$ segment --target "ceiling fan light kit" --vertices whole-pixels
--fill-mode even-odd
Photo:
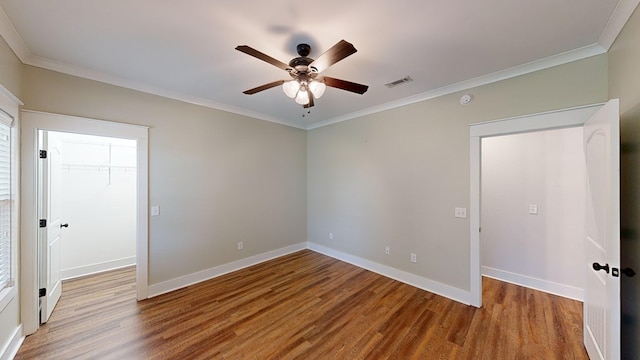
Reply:
[[[288,65],[246,45],[236,46],[237,50],[271,64],[286,71],[294,79],[276,81],[242,92],[249,95],[281,85],[284,92],[287,96],[305,108],[314,107],[314,99],[320,99],[328,86],[360,94],[364,94],[368,90],[368,86],[325,76],[318,75],[332,65],[351,55],[357,51],[351,43],[342,40],[314,60],[308,57],[312,48],[307,44],[298,44],[297,51],[299,56],[291,60]]]

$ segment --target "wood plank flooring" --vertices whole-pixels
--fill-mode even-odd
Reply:
[[[582,343],[582,303],[490,279],[483,279],[484,307],[478,310],[311,251],[305,250],[141,302],[135,301],[135,273],[133,269],[120,270],[64,283],[62,297],[49,322],[36,333],[27,337],[15,359],[365,359],[588,359]]]

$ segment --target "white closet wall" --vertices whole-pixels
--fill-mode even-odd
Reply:
[[[69,227],[62,230],[62,253],[61,266],[63,279],[75,277],[135,264],[136,204],[136,146],[135,141],[92,136],[50,132],[49,136],[58,136],[62,144],[63,182],[61,211],[63,223],[68,223]]]
[[[484,275],[572,298],[582,300],[584,277],[584,258],[586,173],[582,142],[582,128],[563,129],[482,139],[482,178],[481,215],[482,271]],[[537,214],[531,214],[530,208],[531,204],[537,207]]]

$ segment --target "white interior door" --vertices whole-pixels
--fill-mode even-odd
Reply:
[[[41,158],[39,167],[40,193],[39,199],[41,219],[46,219],[46,226],[40,228],[40,274],[39,278],[40,288],[44,290],[45,295],[40,297],[40,322],[46,324],[61,295],[62,290],[61,279],[61,235],[63,226],[68,226],[62,223],[60,215],[60,192],[62,179],[61,146],[54,136],[49,136],[44,130],[41,134],[41,150],[46,150],[46,158]]]
[[[584,124],[584,143],[587,171],[587,222],[585,251],[587,264],[587,277],[585,286],[584,317],[584,343],[590,358],[612,360],[620,358],[620,315],[619,248],[620,232],[619,217],[620,181],[619,148],[619,101],[615,99],[610,101]]]

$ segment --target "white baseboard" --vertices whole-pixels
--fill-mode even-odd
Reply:
[[[13,335],[11,337],[0,355],[0,360],[13,360],[23,342],[25,338],[22,329],[22,325],[19,325],[14,331]]]
[[[354,265],[407,284],[448,298],[467,305],[471,303],[471,296],[470,292],[447,285],[413,274],[394,268],[332,249],[313,243],[300,243],[232,262],[170,280],[155,284],[149,286],[149,297],[153,297],[204,281],[276,258],[301,250],[308,249]]]
[[[469,305],[471,302],[471,292],[447,285],[410,273],[365,259],[310,242],[307,246],[307,248],[314,251],[354,265],[407,284],[448,298],[461,303]]]
[[[75,268],[65,269],[61,271],[61,276],[63,280],[67,280],[107,271],[129,266],[136,265],[136,256],[133,257],[125,258],[106,262],[88,265]]]
[[[482,266],[482,275],[488,277],[525,287],[564,297],[580,301],[584,301],[584,290],[581,288],[532,277],[484,266]]]
[[[170,280],[155,284],[149,286],[148,290],[149,298],[173,291],[178,289],[204,281],[244,268],[251,266],[279,257],[298,251],[306,249],[306,243],[297,244],[278,249],[239,260],[194,273]]]

